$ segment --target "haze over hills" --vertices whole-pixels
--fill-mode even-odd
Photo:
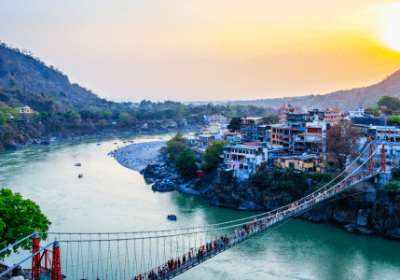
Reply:
[[[5,102],[9,105],[23,105],[27,104],[40,112],[66,112],[70,110],[80,111],[85,109],[90,110],[100,109],[104,110],[121,109],[129,104],[108,101],[98,96],[90,90],[76,84],[71,84],[67,76],[53,66],[48,66],[38,59],[31,56],[28,52],[10,48],[4,44],[0,44],[0,86],[4,89],[0,96],[0,101]],[[237,105],[250,105],[268,108],[279,108],[284,102],[304,108],[312,108],[317,107],[321,108],[338,107],[343,110],[347,110],[376,105],[377,101],[383,96],[391,96],[400,95],[400,69],[377,84],[365,87],[339,91],[326,94],[279,98],[223,102],[211,102],[213,103]],[[189,102],[196,105],[205,104],[209,102]]]
[[[273,107],[277,108],[281,107],[284,102],[289,103],[293,106],[298,106],[302,108],[327,108],[338,107],[343,110],[350,110],[362,107],[375,106],[380,98],[385,95],[393,97],[397,94],[400,97],[400,69],[379,83],[370,86],[348,90],[343,90],[321,95],[311,95],[296,97],[292,97],[269,99],[264,99],[244,101],[237,101],[229,102],[230,104],[251,105],[266,107]]]
[[[40,112],[47,112],[52,113],[59,112],[63,113],[72,110],[78,111],[85,109],[90,110],[101,109],[105,110],[110,109],[117,104],[99,97],[90,90],[75,84],[70,83],[68,77],[56,68],[52,66],[48,66],[37,58],[35,58],[28,53],[30,52],[9,48],[4,43],[0,45],[0,85],[3,89],[3,93],[0,93],[0,101],[14,107],[17,105],[28,105]]]

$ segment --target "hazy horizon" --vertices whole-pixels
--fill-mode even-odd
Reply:
[[[108,99],[135,102],[142,99],[192,101],[222,101],[249,100],[331,93],[335,91],[367,86],[379,82],[400,68],[400,1],[381,1],[377,6],[373,0],[335,1],[301,1],[289,0],[270,3],[259,0],[247,1],[205,0],[200,2],[178,1],[121,1],[91,0],[71,2],[43,0],[34,1],[22,0],[18,1],[1,1],[0,6],[0,40],[8,45],[30,51],[47,64],[55,66],[68,76],[71,82],[77,83]]]

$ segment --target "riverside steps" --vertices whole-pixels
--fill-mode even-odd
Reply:
[[[4,276],[17,266],[25,262],[32,262],[32,272],[31,279],[131,279],[135,280],[142,279],[171,279],[247,240],[279,224],[283,224],[322,203],[335,200],[335,196],[349,189],[359,183],[374,178],[390,178],[392,167],[382,162],[380,167],[375,167],[372,161],[374,156],[379,151],[377,144],[373,150],[372,145],[368,155],[367,147],[341,174],[326,185],[301,199],[274,210],[244,218],[216,224],[186,228],[168,229],[134,232],[83,232],[79,233],[65,232],[52,232],[34,233],[19,242],[32,238],[33,254],[26,258],[7,270],[0,273],[0,277]],[[40,246],[40,239],[47,241],[55,237],[56,241]],[[359,162],[366,151],[367,155],[361,165]],[[382,144],[382,158],[384,159],[384,144]],[[12,249],[16,243],[3,250]],[[51,259],[50,268],[46,263]]]

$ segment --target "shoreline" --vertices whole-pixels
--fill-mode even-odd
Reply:
[[[18,150],[25,147],[29,145],[50,145],[53,143],[61,141],[79,140],[92,138],[105,137],[113,137],[131,134],[136,135],[159,134],[176,133],[180,132],[185,133],[189,133],[195,131],[196,125],[185,128],[173,129],[159,129],[159,128],[144,130],[130,129],[124,130],[102,131],[83,133],[85,132],[81,132],[73,133],[75,132],[66,133],[54,134],[54,136],[47,138],[42,137],[30,138],[24,143],[17,143],[13,142],[4,144],[3,147],[0,147],[0,152],[5,151],[13,151]]]
[[[145,169],[147,165],[157,163],[158,157],[158,150],[166,144],[167,140],[163,140],[159,141],[153,141],[137,143],[133,143],[129,145],[115,149],[115,150],[108,153],[108,156],[114,157],[117,162],[123,166],[129,169],[140,172],[141,170]]]

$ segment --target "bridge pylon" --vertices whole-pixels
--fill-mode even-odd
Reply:
[[[39,253],[32,257],[32,275],[31,279],[34,280],[39,280],[39,275],[41,271],[40,258],[40,253]],[[40,250],[40,242],[39,235],[36,231],[35,234],[33,236],[33,254],[34,254]]]
[[[386,166],[385,151],[385,145],[383,142],[381,152],[381,164],[380,171],[382,172],[386,172]]]
[[[51,276],[51,280],[62,280],[61,268],[60,257],[60,249],[59,244],[56,240],[55,243],[53,245],[53,254],[52,265]]]

